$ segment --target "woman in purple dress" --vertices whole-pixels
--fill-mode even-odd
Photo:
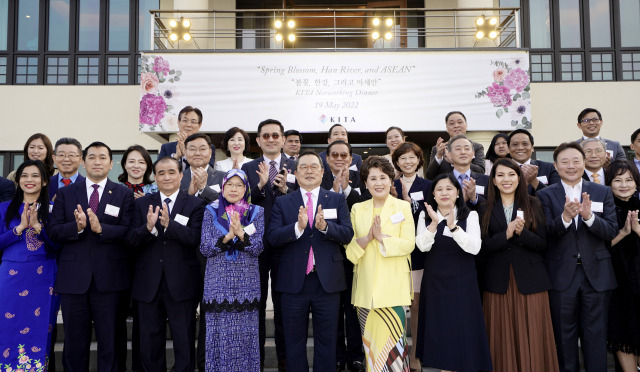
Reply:
[[[206,207],[202,228],[201,252],[207,259],[203,300],[203,306],[206,322],[206,371],[232,371],[243,372],[260,370],[260,356],[258,334],[260,287],[258,256],[263,251],[264,211],[260,206],[251,204],[249,182],[243,170],[231,169],[223,180],[221,197]]]
[[[0,359],[1,370],[47,371],[52,329],[55,323],[59,301],[53,290],[56,273],[54,245],[46,235],[46,224],[49,208],[47,184],[48,179],[44,164],[39,160],[27,160],[19,166],[16,175],[18,186],[14,199],[0,204],[0,250],[4,254],[0,268]]]

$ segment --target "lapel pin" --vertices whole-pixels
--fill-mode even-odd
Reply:
[[[110,190],[107,192],[110,194],[113,192]]]

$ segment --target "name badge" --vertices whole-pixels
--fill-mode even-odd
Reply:
[[[424,200],[424,196],[422,191],[420,191],[416,192],[410,193],[410,198],[414,200],[419,201]]]
[[[324,218],[327,219],[337,219],[337,210],[334,208],[330,209],[325,209],[323,210]]]
[[[399,223],[405,220],[404,216],[402,212],[398,212],[390,217],[392,223],[395,224]]]
[[[221,192],[221,188],[220,185],[216,184],[212,185],[210,185],[210,188],[214,191],[219,193]]]
[[[516,213],[516,217],[521,219],[524,220],[524,212],[522,210],[518,210]]]
[[[548,185],[548,181],[547,176],[540,176],[536,178],[540,181],[538,182],[540,182],[546,185]]]
[[[598,202],[592,201],[591,204],[591,212],[603,212],[603,202]]]
[[[354,164],[355,165],[351,165],[349,168],[349,170],[358,171],[358,169],[356,165]]]
[[[296,182],[296,178],[294,174],[288,173],[287,172],[286,181],[288,183],[294,183]]]
[[[49,207],[49,213],[52,213],[53,208],[53,204],[50,204]]]
[[[188,223],[189,219],[190,218],[180,214],[176,214],[175,218],[174,219],[176,222],[184,226],[186,226]]]
[[[251,223],[251,224],[245,227],[244,226],[244,231],[250,236],[254,234],[256,231],[256,229],[253,223]]]
[[[485,192],[485,188],[484,186],[476,185],[476,194],[483,195],[483,197]]]
[[[360,195],[362,195],[361,191],[359,187],[355,188],[352,189],[354,190]]]
[[[606,150],[606,152],[609,156],[612,160],[614,155],[614,154],[613,150]]]
[[[110,204],[107,204],[105,208],[105,214],[115,217],[118,217],[120,209],[119,207],[114,206]]]

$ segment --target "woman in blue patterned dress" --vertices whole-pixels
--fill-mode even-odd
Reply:
[[[133,191],[136,199],[147,194],[159,192],[157,186],[150,177],[153,169],[153,163],[149,153],[145,148],[140,145],[131,145],[124,153],[121,160],[121,164],[123,171],[118,177],[119,181]]]
[[[250,203],[250,187],[245,173],[237,169],[231,169],[223,180],[222,193],[219,199],[206,207],[202,228],[201,252],[207,259],[203,300],[203,309],[206,321],[206,361],[205,368],[207,372],[227,371],[248,372],[260,370],[260,356],[258,334],[258,314],[260,294],[260,286],[258,256],[263,251],[264,210],[259,206]]]
[[[56,270],[54,246],[45,233],[49,207],[46,170],[41,160],[28,160],[20,165],[16,173],[18,187],[14,199],[0,204],[0,250],[4,254],[0,268],[0,356],[0,365],[3,370],[46,371],[51,340],[51,332],[54,325],[58,307],[58,296],[53,293]]]

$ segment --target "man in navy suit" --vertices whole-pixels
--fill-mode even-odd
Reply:
[[[167,143],[162,145],[158,157],[159,159],[166,156],[173,157],[181,161],[183,169],[187,169],[189,165],[186,159],[186,153],[185,140],[191,135],[199,132],[203,121],[203,115],[200,109],[190,106],[186,106],[179,112],[178,119],[178,126],[179,130],[177,134],[177,141]],[[215,146],[211,144],[212,155],[210,161],[212,168],[215,164]]]
[[[578,338],[582,347],[586,371],[607,371],[607,330],[608,310],[611,291],[617,286],[609,248],[611,240],[618,234],[618,228],[612,191],[608,187],[583,180],[585,154],[576,142],[562,143],[554,152],[554,163],[562,182],[553,184],[536,193],[544,209],[547,227],[548,249],[545,256],[545,265],[553,286],[549,293],[550,305],[560,371],[580,371],[578,351]]]
[[[539,160],[535,160],[531,158],[534,148],[534,139],[531,133],[524,129],[517,129],[509,134],[508,140],[508,144],[511,158],[519,164],[528,183],[528,190],[529,194],[535,196],[536,192],[551,184],[560,183],[560,178],[553,164]]]
[[[2,202],[12,200],[15,193],[16,188],[16,184],[13,182],[5,178],[1,177],[0,178],[0,202]]]
[[[334,124],[330,129],[328,133],[328,143],[330,144],[335,141],[341,140],[348,143],[348,133],[346,128],[340,124]],[[353,154],[351,163],[349,168],[350,170],[359,171],[362,166],[362,157],[357,154]],[[319,154],[323,162],[324,170],[329,169],[329,166],[327,162],[327,151],[324,151]]]
[[[82,163],[82,147],[79,141],[74,138],[63,137],[56,142],[54,150],[54,160],[59,173],[50,178],[49,187],[49,199],[53,200],[59,188],[67,186],[71,184],[86,179],[77,171]]]
[[[349,243],[354,235],[346,202],[344,196],[320,188],[323,172],[321,158],[312,151],[305,151],[299,156],[297,163],[296,178],[301,190],[276,199],[271,216],[270,226],[268,232],[268,241],[272,246],[282,250],[280,270],[276,290],[282,292],[282,308],[287,360],[287,370],[291,372],[309,371],[306,348],[307,329],[310,308],[312,313],[314,333],[314,369],[320,371],[332,371],[336,365],[336,346],[340,297],[340,292],[346,289],[345,275],[342,262],[344,258],[342,245]]]
[[[281,152],[284,142],[284,127],[278,120],[268,119],[263,121],[258,125],[257,136],[257,142],[263,152],[263,156],[243,165],[242,169],[248,178],[251,189],[252,203],[263,207],[265,211],[265,238],[270,222],[271,210],[276,199],[298,187],[295,182],[295,162],[285,157]],[[280,304],[281,293],[275,289],[278,281],[278,270],[280,251],[274,249],[265,241],[263,253],[259,257],[261,289],[261,301],[259,321],[259,328],[261,359],[261,364],[264,364],[264,347],[266,336],[265,318],[266,314],[266,302],[268,295],[268,287],[269,273],[271,273],[271,294],[274,310],[275,337],[276,351],[280,370],[286,370],[286,357],[284,335],[282,325],[282,316]]]
[[[208,204],[218,199],[221,188],[222,182],[227,172],[216,170],[210,165],[210,160],[213,155],[211,148],[211,142],[209,136],[203,133],[197,133],[190,136],[185,140],[186,155],[187,163],[191,166],[184,171],[181,183],[181,190],[205,200]]]
[[[626,154],[619,142],[607,139],[601,138],[600,131],[604,122],[601,114],[597,109],[591,108],[586,108],[581,111],[578,117],[577,127],[581,130],[583,135],[583,137],[575,141],[579,143],[588,138],[595,138],[603,140],[606,144],[607,156],[607,162],[605,168],[611,161],[618,160],[627,160]]]
[[[65,371],[86,371],[89,367],[89,362],[92,322],[94,327],[98,346],[98,371],[118,371],[118,358],[116,350],[118,321],[125,321],[118,313],[123,296],[123,291],[129,287],[130,280],[127,262],[129,254],[124,241],[131,223],[134,199],[130,189],[109,180],[107,176],[113,165],[111,149],[103,142],[94,142],[84,150],[83,156],[87,179],[59,189],[50,219],[49,234],[53,241],[61,245],[56,282],[54,289],[60,295],[65,336],[63,363]]]
[[[464,135],[456,135],[449,140],[447,144],[447,153],[453,167],[452,173],[461,185],[465,200],[471,209],[477,210],[481,201],[483,201],[486,194],[489,183],[489,177],[481,173],[474,172],[471,167],[474,159],[475,150],[472,142]]]
[[[195,367],[195,315],[198,302],[202,294],[203,282],[200,273],[200,263],[198,258],[201,228],[205,201],[180,190],[180,183],[182,175],[180,162],[176,158],[166,157],[158,159],[154,165],[154,175],[160,192],[145,196],[136,200],[132,222],[133,227],[127,237],[127,244],[138,249],[138,257],[133,281],[132,296],[137,301],[140,318],[140,355],[143,368],[148,371],[166,370],[166,347],[165,343],[166,323],[168,318],[175,354],[175,371],[193,371]]]

